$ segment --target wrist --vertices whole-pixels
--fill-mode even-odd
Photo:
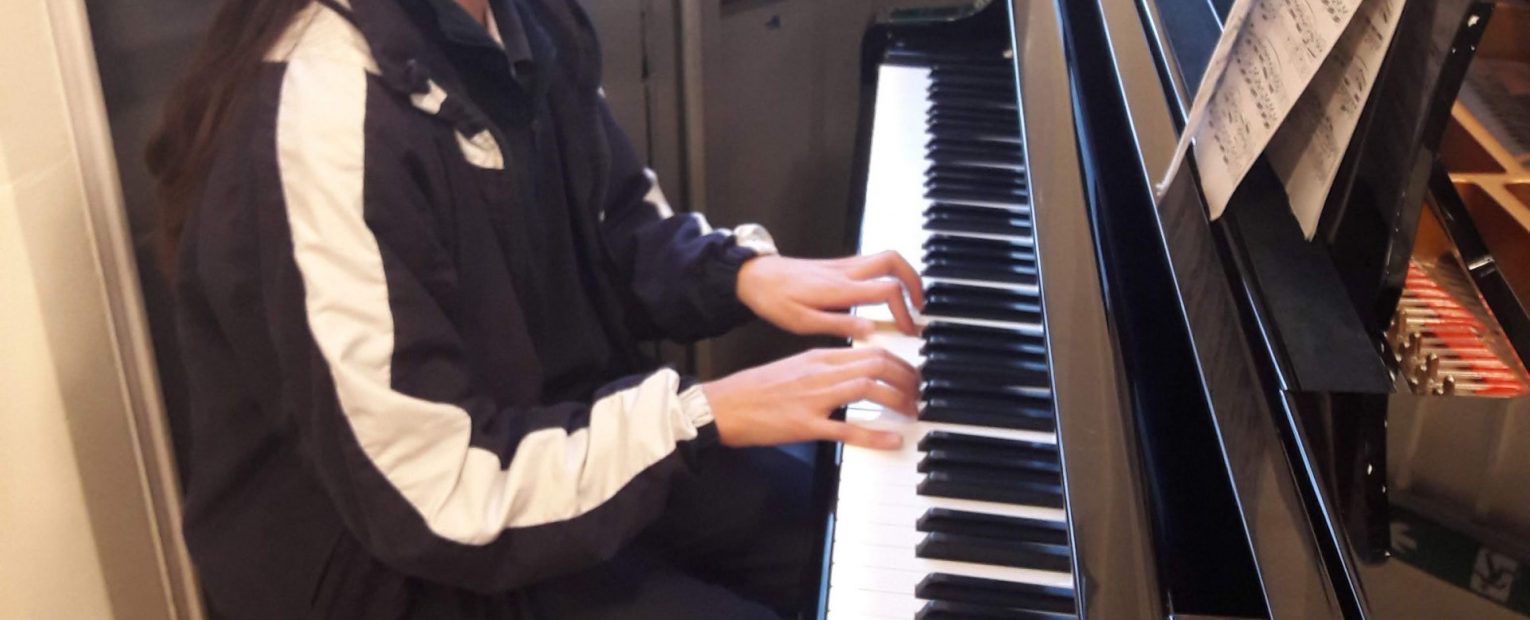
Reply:
[[[756,255],[746,259],[740,265],[737,276],[736,289],[739,299],[747,304],[751,294],[764,285],[763,282],[768,279],[768,274],[773,263],[783,260],[779,255]]]
[[[716,430],[720,443],[732,446],[739,433],[737,411],[733,396],[739,392],[731,374],[730,376],[703,383],[697,386],[709,403],[712,425]]]

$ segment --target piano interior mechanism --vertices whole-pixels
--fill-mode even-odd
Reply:
[[[897,334],[885,309],[855,310],[890,326],[854,346],[883,346],[922,367],[922,415],[914,421],[865,403],[846,408],[846,420],[904,433],[900,452],[822,446],[823,560],[815,618],[1513,618],[1530,616],[1530,530],[1530,314],[1530,175],[1520,102],[1530,90],[1529,9],[1517,0],[1500,5],[1472,0],[1406,0],[1396,35],[1343,160],[1314,239],[1304,238],[1273,168],[1261,156],[1218,221],[1209,219],[1193,156],[1162,194],[1156,192],[1231,2],[1227,0],[996,0],[888,12],[867,30],[863,45],[862,98],[848,251],[899,251],[921,270],[927,302],[919,338]]]

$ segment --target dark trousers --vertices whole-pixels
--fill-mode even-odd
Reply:
[[[521,607],[537,620],[598,618],[645,619],[762,619],[793,615],[804,607],[809,573],[817,542],[814,537],[817,521],[810,508],[811,472],[805,463],[776,449],[710,450],[694,473],[675,481],[664,516],[615,559],[589,570],[539,584],[521,594]]]
[[[701,455],[695,469],[674,479],[664,514],[633,543],[605,564],[500,595],[485,595],[405,576],[375,560],[348,536],[339,539],[315,594],[309,617],[324,620],[397,618],[438,620],[691,619],[760,619],[793,616],[807,604],[809,578],[816,580],[815,555],[818,517],[811,514],[811,469],[802,461],[776,449],[736,450],[715,447]],[[246,610],[212,608],[212,618],[247,617]]]

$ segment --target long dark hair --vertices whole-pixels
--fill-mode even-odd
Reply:
[[[226,0],[192,58],[188,69],[170,93],[158,125],[150,139],[144,156],[154,178],[159,206],[160,257],[167,274],[175,269],[176,249],[186,221],[202,195],[213,159],[224,137],[226,126],[235,118],[264,58],[297,15],[314,0]]]

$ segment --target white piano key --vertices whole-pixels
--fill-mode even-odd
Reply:
[[[938,202],[945,204],[999,209],[1013,211],[1022,214],[1030,214],[1031,210],[1029,202],[1021,200],[1007,202],[957,198],[950,199],[930,200],[931,203]]]
[[[831,563],[830,574],[831,593],[834,589],[847,588],[874,593],[896,594],[913,597],[914,587],[918,582],[918,578],[910,580],[910,574],[904,571],[861,566],[853,564],[840,565],[836,563]]]
[[[922,270],[923,212],[930,203],[923,198],[925,173],[928,163],[924,156],[928,135],[925,129],[925,121],[929,106],[926,95],[930,82],[929,68],[882,66],[879,73],[865,200],[866,217],[862,217],[859,254],[871,254],[889,250],[897,251],[918,270]],[[857,315],[880,321],[892,321],[891,311],[883,304],[856,311]]]
[[[1019,331],[1028,335],[1043,335],[1043,327],[1041,323],[1001,321],[960,317],[953,317],[931,314],[921,314],[916,321],[922,326],[934,321],[989,327]]]
[[[945,283],[999,289],[1013,291],[1020,293],[1035,294],[1039,293],[1038,285],[1008,283],[1004,282],[938,277],[924,277],[927,289],[930,284],[939,283]]]
[[[927,510],[916,506],[898,506],[857,500],[856,494],[852,492],[842,496],[835,509],[835,519],[836,527],[843,522],[847,528],[863,524],[894,525],[916,525],[918,520]]]
[[[884,327],[876,330],[867,338],[853,340],[851,344],[852,348],[866,348],[871,347],[884,349],[916,367],[923,363],[923,356],[918,352],[923,343],[923,339],[917,336],[910,336],[897,331],[890,327]]]
[[[828,610],[831,617],[842,617],[851,619],[866,618],[896,618],[900,620],[907,620],[915,616],[926,603],[910,595],[901,595],[850,588],[831,588],[828,600]]]
[[[927,498],[925,503],[893,504],[878,501],[872,489],[847,489],[842,485],[835,512],[836,524],[843,523],[850,527],[865,523],[887,525],[917,525],[918,519],[931,509],[936,508],[1003,517],[1011,517],[1031,519],[1061,523],[1065,522],[1065,512],[1060,509],[1046,507],[1002,504],[990,502],[944,498]]]
[[[915,529],[914,524],[893,525],[868,523],[858,527],[835,528],[834,537],[834,545],[836,549],[843,545],[854,544],[878,545],[912,549],[925,535]]]
[[[853,484],[862,485],[885,490],[889,492],[893,489],[897,489],[901,493],[912,493],[924,476],[911,470],[905,472],[890,468],[875,468],[858,465],[853,462],[848,465],[842,464],[840,471],[841,484],[848,482]]]
[[[886,490],[852,483],[846,486],[842,481],[838,495],[838,504],[842,509],[849,506],[857,506],[872,509],[899,509],[923,513],[927,509],[939,508],[1013,517],[1037,519],[1062,523],[1066,521],[1066,513],[1064,509],[1048,507],[922,496],[912,492],[885,492]],[[898,487],[905,490],[909,487]]]
[[[911,581],[910,588],[929,574],[938,573],[1016,583],[1022,583],[1071,589],[1074,583],[1070,573],[1014,567],[920,558],[915,555],[915,544],[906,547],[863,543],[851,541],[835,544],[832,562],[833,567],[855,567],[888,571],[891,579]],[[894,587],[901,591],[902,584]]]
[[[966,231],[924,231],[920,228],[920,243],[922,248],[924,237],[933,234],[938,234],[959,237],[964,237],[1012,242],[1023,246],[1034,247],[1034,239],[1033,235],[1015,235]],[[922,220],[919,226],[923,226]]]
[[[880,406],[857,403],[847,409],[847,421],[878,430],[898,432],[904,436],[904,445],[901,450],[914,449],[919,439],[930,432],[938,431],[992,438],[1034,442],[1055,445],[1057,441],[1056,434],[1052,432],[991,427],[915,420],[896,412],[886,410]],[[866,449],[845,446],[846,452]]]

